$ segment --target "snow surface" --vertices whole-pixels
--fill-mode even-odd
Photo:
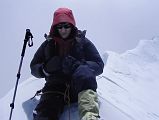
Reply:
[[[159,68],[159,38],[155,38],[152,40],[141,40],[136,48],[132,50],[128,50],[128,51],[122,54],[118,54],[110,51],[106,52],[103,56],[106,64],[104,70],[103,74],[97,77],[98,85],[98,92],[100,103],[100,112],[101,120],[159,120],[159,92],[158,94],[159,86],[159,72],[158,74]],[[31,100],[29,99],[34,96],[34,93],[42,87],[44,83],[44,79],[39,79],[32,77],[22,83],[18,87],[18,89],[15,103],[15,107],[13,113],[12,120],[32,120],[32,112],[38,102],[38,98]],[[8,120],[9,118],[10,109],[9,104],[11,103],[14,90],[13,88],[4,98],[0,100],[1,105],[0,106],[0,116],[1,120]],[[73,104],[70,109],[71,115],[71,120],[79,120],[77,108],[77,104]],[[67,105],[64,112],[62,115],[60,120],[68,120],[69,110]]]

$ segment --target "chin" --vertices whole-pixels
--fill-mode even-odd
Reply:
[[[69,37],[67,36],[62,36],[63,39],[67,39]]]

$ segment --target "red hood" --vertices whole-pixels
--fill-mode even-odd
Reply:
[[[54,16],[52,25],[50,31],[50,33],[53,33],[53,30],[54,26],[62,22],[66,22],[70,23],[75,26],[76,26],[75,20],[73,15],[72,10],[71,10],[67,8],[60,8],[58,9],[54,12]]]

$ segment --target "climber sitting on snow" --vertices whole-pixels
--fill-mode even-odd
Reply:
[[[97,89],[96,76],[102,73],[104,65],[102,60],[98,52],[93,43],[88,40],[85,36],[85,32],[78,30],[75,23],[74,17],[71,10],[67,8],[60,8],[54,12],[54,17],[53,22],[48,36],[46,41],[44,41],[35,54],[33,59],[30,64],[32,76],[33,75],[38,78],[45,78],[46,82],[42,90],[42,95],[39,103],[35,109],[36,113],[34,116],[34,120],[58,120],[60,115],[63,111],[64,105],[78,101],[78,104],[80,119],[85,120],[98,120],[99,114],[98,100],[96,90]]]

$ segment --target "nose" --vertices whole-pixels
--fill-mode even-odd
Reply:
[[[67,30],[63,27],[62,26],[61,32],[65,32]]]

